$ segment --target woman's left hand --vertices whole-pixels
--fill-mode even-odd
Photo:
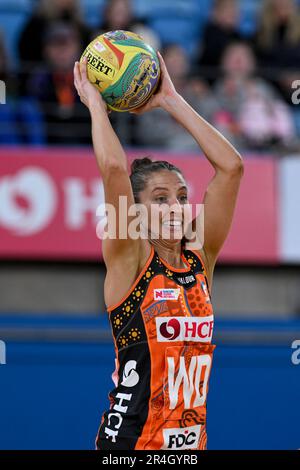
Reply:
[[[160,53],[157,52],[159,58],[161,75],[159,87],[156,93],[152,95],[152,96],[146,104],[134,110],[130,111],[130,113],[139,115],[151,110],[159,107],[163,108],[166,106],[168,99],[176,97],[178,95],[174,85],[171,79],[167,69],[164,61]]]
[[[107,107],[107,105],[103,99],[100,93],[93,84],[89,81],[87,73],[87,59],[85,56],[82,62],[76,61],[74,65],[74,85],[76,89],[82,103],[86,105],[89,110],[95,105],[99,105],[99,109],[100,109],[106,114],[110,112]]]

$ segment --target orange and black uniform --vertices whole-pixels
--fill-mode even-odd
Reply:
[[[160,258],[152,247],[150,257],[135,283],[121,302],[109,309],[110,319],[115,344],[116,358],[116,370],[113,376],[115,387],[109,394],[110,409],[103,414],[96,441],[96,447],[100,450],[119,450],[134,449],[138,450],[175,449],[206,449],[206,399],[214,347],[211,343],[214,319],[212,307],[205,268],[198,252],[184,249],[181,256],[187,267],[183,269],[174,269]]]

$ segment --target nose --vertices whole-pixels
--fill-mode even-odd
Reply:
[[[170,214],[176,215],[177,214],[181,214],[182,212],[182,206],[178,199],[175,196],[174,199],[170,200]]]
[[[172,206],[176,207],[176,205],[180,205],[179,200],[178,200],[176,195],[174,194],[173,196],[169,196],[169,206],[172,207]]]

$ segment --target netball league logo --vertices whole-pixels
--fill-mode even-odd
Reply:
[[[176,288],[161,288],[159,289],[154,289],[154,300],[177,300],[180,294],[180,289]]]

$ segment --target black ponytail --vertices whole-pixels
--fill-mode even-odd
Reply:
[[[148,156],[143,158],[135,159],[131,165],[131,172],[130,179],[135,200],[135,202],[139,202],[139,196],[140,192],[144,190],[147,183],[148,178],[151,173],[157,172],[163,170],[175,171],[182,175],[181,170],[174,165],[166,161],[153,161]]]

